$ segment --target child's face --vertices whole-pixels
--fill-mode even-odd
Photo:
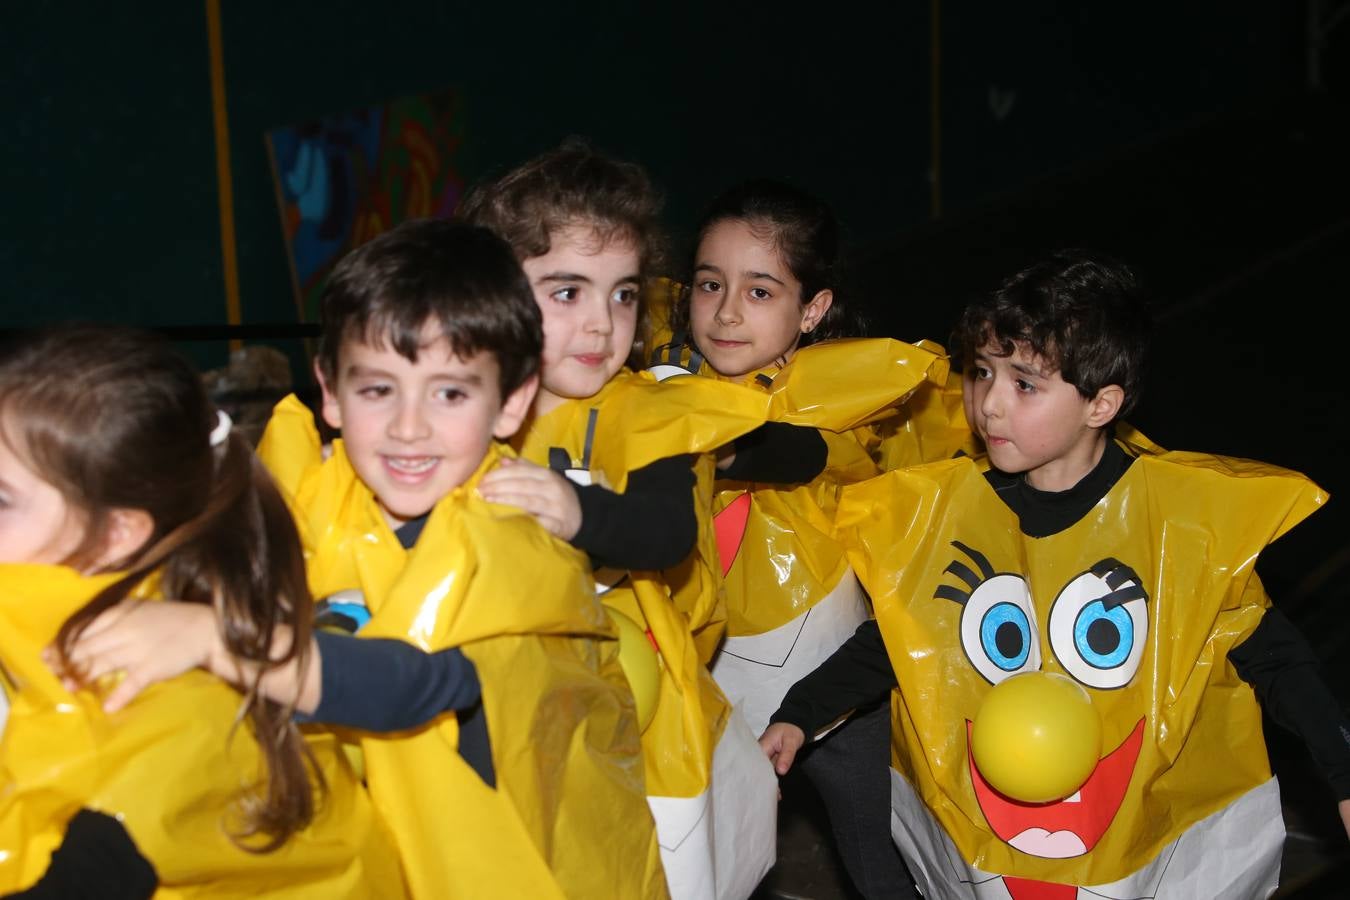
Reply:
[[[508,438],[519,426],[533,398],[536,382],[533,378],[505,399],[500,396],[498,364],[494,355],[483,351],[465,359],[454,354],[434,323],[428,326],[415,363],[388,347],[380,349],[355,341],[345,341],[338,354],[338,369],[333,385],[320,376],[323,393],[323,416],[330,425],[341,430],[346,452],[359,477],[372,491],[391,529],[429,512],[436,503],[469,478],[483,460],[494,437]]]
[[[522,262],[542,313],[544,340],[540,387],[535,409],[543,414],[566,400],[594,396],[623,366],[632,350],[637,321],[640,280],[640,262],[636,246],[625,240],[601,244],[592,229],[576,225],[552,236],[549,253]]]
[[[1063,491],[1075,485],[1099,460],[1105,437],[1102,427],[1113,418],[1115,409],[1103,392],[1120,390],[1114,386],[1100,390],[1097,397],[1085,398],[1055,370],[1050,372],[1045,360],[1019,343],[1011,357],[998,356],[998,345],[991,342],[980,349],[963,374],[963,401],[968,424],[985,444],[991,464],[1009,474],[1025,473],[1028,483],[1042,491]]]
[[[54,564],[66,562],[81,548],[87,532],[87,517],[68,505],[58,489],[34,473],[13,451],[6,440],[0,440],[0,563],[31,563]]]
[[[695,256],[695,270],[690,300],[690,319],[694,339],[709,364],[720,374],[737,379],[779,360],[786,362],[796,350],[802,334],[813,330],[833,302],[831,291],[821,291],[808,303],[803,303],[802,287],[774,247],[756,234],[749,223],[731,219],[711,226],[700,242]]]

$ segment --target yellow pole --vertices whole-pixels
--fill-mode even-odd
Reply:
[[[223,270],[226,298],[227,321],[231,325],[239,325],[241,321],[241,308],[238,275],[236,234],[235,230],[224,72],[220,0],[206,0],[216,158]],[[240,349],[241,341],[233,338],[229,344],[231,352]]]
[[[940,14],[941,0],[931,0],[930,45],[930,217],[935,220],[941,217],[942,209],[941,180],[941,138],[940,25]]]

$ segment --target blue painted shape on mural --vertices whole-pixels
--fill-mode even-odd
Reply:
[[[291,250],[297,276],[303,283],[327,268],[348,244],[360,186],[375,175],[384,116],[381,108],[373,108],[306,125],[278,128],[270,133],[277,166],[284,207],[294,207],[300,220],[291,237]]]

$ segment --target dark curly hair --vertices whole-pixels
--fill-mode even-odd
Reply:
[[[969,362],[977,352],[993,343],[1001,356],[1010,356],[1020,347],[1040,357],[1085,398],[1091,398],[1105,385],[1118,385],[1125,391],[1119,417],[1135,408],[1144,386],[1152,325],[1147,294],[1129,266],[1107,256],[1087,250],[1065,248],[1007,278],[998,289],[966,306],[952,333],[950,345],[960,361]]]

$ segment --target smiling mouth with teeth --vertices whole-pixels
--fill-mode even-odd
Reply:
[[[413,475],[422,474],[432,469],[438,461],[438,457],[430,456],[406,457],[384,456],[384,462],[389,468],[398,472]]]

